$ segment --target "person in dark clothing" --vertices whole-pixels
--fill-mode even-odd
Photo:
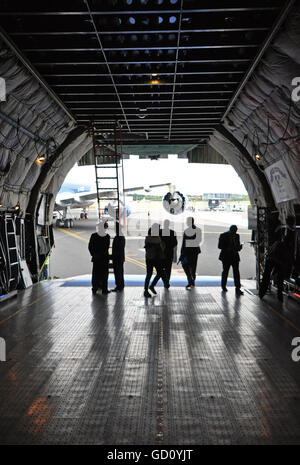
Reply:
[[[175,246],[177,248],[177,240],[175,232],[169,227],[170,223],[169,219],[164,221],[164,226],[162,230],[162,239],[165,245],[164,253],[165,257],[163,264],[163,266],[165,273],[166,282],[164,286],[167,290],[170,286],[170,279]]]
[[[202,238],[202,233],[201,229],[195,226],[193,217],[187,217],[187,224],[188,228],[184,232],[183,239],[179,261],[180,261],[187,277],[188,281],[186,288],[188,290],[195,286],[197,264],[198,256],[201,252],[200,245]]]
[[[221,281],[221,286],[223,291],[227,292],[226,284],[230,267],[232,266],[235,286],[236,288],[236,295],[243,295],[243,293],[240,288],[241,288],[239,268],[240,257],[238,252],[243,249],[240,243],[240,239],[237,233],[238,229],[236,225],[232,225],[228,231],[220,235],[218,244],[218,248],[222,250],[221,251],[219,256],[219,260],[221,260],[223,265],[223,269]]]
[[[95,295],[97,291],[100,287],[102,290],[102,294],[107,294],[111,291],[108,290],[109,258],[109,254],[110,236],[106,233],[107,225],[106,223],[99,223],[97,226],[97,232],[92,234],[89,241],[88,248],[90,253],[92,257],[91,261],[93,262],[92,277],[92,291]]]
[[[152,297],[148,290],[149,288],[153,294],[157,294],[154,288],[155,284],[162,278],[165,285],[166,283],[165,274],[163,266],[163,262],[165,257],[164,252],[165,246],[161,236],[161,229],[159,224],[154,223],[148,231],[148,234],[145,239],[146,263],[146,275],[144,287],[144,297]],[[150,280],[152,276],[154,267],[157,273],[150,286],[149,287]]]
[[[295,236],[294,217],[287,217],[286,226],[281,226],[277,228],[275,239],[275,242],[270,246],[266,260],[263,276],[259,288],[259,296],[262,300],[268,289],[272,275],[274,276],[274,280],[277,287],[277,296],[279,301],[283,303],[283,296],[284,280],[288,278],[291,274],[295,259]]]
[[[113,240],[112,247],[112,257],[115,281],[116,286],[113,292],[123,291],[124,287],[124,273],[125,251],[125,245],[126,241],[119,222],[116,222],[115,228],[116,230],[116,234]]]

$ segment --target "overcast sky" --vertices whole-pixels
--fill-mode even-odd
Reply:
[[[186,194],[194,195],[206,193],[224,193],[247,194],[244,186],[241,180],[231,165],[222,165],[206,164],[188,163],[188,159],[174,159],[148,160],[130,159],[124,161],[125,187],[147,186],[151,184],[167,183],[171,183]],[[95,170],[93,166],[80,167],[76,166],[69,173],[65,182],[85,185],[95,183]],[[164,194],[167,188],[158,188],[152,193],[160,195]]]

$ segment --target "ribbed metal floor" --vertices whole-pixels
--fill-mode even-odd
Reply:
[[[300,311],[295,302],[287,301],[282,307],[270,296],[264,302],[246,292],[244,296],[236,299],[233,288],[224,297],[218,288],[198,288],[188,291],[183,288],[158,289],[158,296],[145,301],[141,288],[127,287],[124,293],[92,296],[89,287],[61,287],[61,283],[45,282],[30,289],[0,307],[0,335],[7,342],[7,362],[0,362],[0,444],[183,444],[300,444],[300,362],[293,362],[291,340],[300,335]]]

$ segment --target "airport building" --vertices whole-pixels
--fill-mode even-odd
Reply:
[[[300,161],[299,136],[300,64],[300,4],[292,0],[247,0],[199,2],[195,0],[71,0],[37,1],[2,0],[0,4],[0,433],[0,444],[40,444],[155,445],[158,450],[180,443],[186,446],[233,444],[300,444]],[[77,163],[94,164],[98,191],[85,198],[121,221],[126,215],[122,160],[134,154],[155,160],[176,154],[192,163],[231,164],[243,182],[250,198],[249,223],[257,277],[250,283],[242,280],[243,294],[235,292],[233,279],[221,287],[221,276],[198,276],[193,286],[186,286],[185,274],[175,276],[169,289],[160,283],[150,299],[144,296],[144,276],[125,275],[125,290],[107,294],[91,292],[91,275],[65,279],[44,280],[49,258],[55,244],[53,217],[58,193],[70,169]],[[81,190],[60,201],[61,223],[73,239],[84,240],[74,231],[68,205],[82,205]],[[162,200],[170,215],[179,218],[186,208],[186,197],[171,187]],[[283,262],[273,250],[286,250]],[[146,274],[146,263],[139,263]],[[133,255],[131,265],[139,262]],[[76,245],[71,253],[79,254]]]
[[[216,199],[216,200],[225,201],[233,199],[242,199],[244,196],[241,194],[223,193],[203,193],[203,197],[202,195],[203,200]]]

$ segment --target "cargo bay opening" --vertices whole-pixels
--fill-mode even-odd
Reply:
[[[163,154],[156,160],[151,160],[150,155],[158,152],[158,147],[147,147],[150,156],[140,159],[138,155],[125,155],[124,168],[125,185],[128,190],[121,206],[121,223],[125,221],[126,251],[125,274],[140,275],[141,285],[145,271],[145,257],[144,240],[148,230],[153,223],[163,224],[166,219],[170,221],[171,229],[175,229],[178,241],[177,254],[174,258],[172,275],[185,284],[185,275],[181,264],[177,264],[180,254],[183,232],[187,226],[187,217],[194,216],[196,225],[202,229],[201,253],[198,263],[198,276],[207,276],[220,278],[221,264],[219,260],[218,239],[220,234],[229,228],[230,224],[238,224],[241,241],[244,243],[240,268],[242,279],[256,279],[254,247],[251,242],[251,233],[248,229],[247,211],[250,202],[246,194],[235,195],[220,193],[211,193],[212,185],[222,190],[221,186],[246,193],[238,177],[229,164],[200,164],[200,151],[197,163],[190,163],[189,159],[196,160],[196,151],[174,155]],[[94,196],[94,205],[86,211],[88,219],[80,219],[80,209],[71,210],[74,221],[74,229],[64,228],[61,221],[59,227],[54,229],[55,243],[50,262],[50,276],[65,278],[78,275],[91,274],[91,265],[87,245],[90,235],[94,232],[97,221],[97,201]],[[65,189],[86,184],[94,177],[93,155],[89,154],[82,159],[66,180]],[[103,196],[100,203],[101,220],[109,223],[109,233],[112,238],[115,233],[113,226],[113,215],[109,214],[106,207],[112,204],[113,191],[107,191],[108,200]],[[183,212],[179,209],[179,214],[171,214],[169,204],[164,209],[164,198],[174,191],[182,195],[184,199]],[[211,210],[208,203],[211,198],[220,198],[220,206]],[[201,160],[207,162],[207,146],[202,146]],[[136,146],[135,152],[145,152],[147,148]],[[220,162],[222,158],[211,149],[216,161]],[[176,148],[165,146],[164,151],[177,150]],[[210,180],[211,176],[218,177],[219,181]],[[163,181],[173,180],[170,186]],[[124,147],[124,151],[135,149]],[[224,180],[230,177],[231,183]],[[95,182],[92,190],[96,192]],[[61,195],[69,196],[67,192]],[[57,221],[55,214],[54,225]],[[112,186],[112,179],[108,185]],[[91,194],[87,193],[88,200]],[[136,191],[132,186],[137,186]]]
[[[300,13],[299,2],[276,0],[214,0],[200,2],[193,0],[54,0],[49,2],[2,0],[0,6],[0,312],[1,444],[84,444],[155,445],[167,453],[168,445],[186,444],[197,454],[197,444],[300,444],[299,245],[300,166],[299,139]],[[208,283],[188,290],[181,286],[158,290],[150,299],[135,282],[112,294],[91,293],[90,282],[74,279],[40,280],[56,239],[52,221],[57,194],[71,168],[93,150],[92,130],[101,133],[109,149],[114,143],[106,130],[111,123],[122,127],[122,147],[131,146],[129,153],[122,150],[122,155],[149,150],[151,156],[166,153],[186,153],[195,168],[206,150],[211,162],[216,152],[235,169],[248,192],[252,213],[250,217],[259,287],[268,251],[274,242],[279,221],[296,252],[295,266],[284,288],[293,298],[277,299],[275,288],[263,299],[245,285],[243,295]],[[68,220],[60,232],[67,239],[76,234],[87,255],[83,229],[78,232]],[[206,201],[219,201],[220,188]]]
[[[259,282],[277,218],[284,225],[289,216],[293,217],[295,226],[299,226],[299,191],[298,108],[297,79],[298,63],[289,41],[297,42],[299,10],[292,0],[286,3],[265,1],[259,8],[254,6],[236,12],[228,8],[213,11],[174,9],[174,15],[145,8],[145,14],[153,27],[145,33],[140,23],[141,11],[136,11],[136,18],[123,6],[115,15],[107,9],[101,15],[93,13],[86,2],[80,4],[76,22],[67,2],[64,16],[47,11],[46,5],[37,10],[29,4],[26,11],[13,14],[14,2],[3,2],[1,9],[4,20],[0,32],[2,56],[0,74],[5,83],[5,95],[1,97],[1,183],[3,296],[39,280],[44,264],[54,243],[52,221],[54,204],[57,193],[71,167],[92,149],[91,129],[101,133],[109,146],[112,142],[103,127],[116,121],[122,128],[122,146],[184,145],[192,158],[202,145],[214,150],[233,166],[245,185],[253,208],[257,210],[256,256]],[[215,30],[194,32],[192,25],[206,23],[212,20],[215,13],[220,24],[227,24],[227,36],[223,37]],[[228,25],[231,20],[242,25],[238,31]],[[164,30],[166,23],[177,32]],[[130,30],[137,20],[138,31]],[[295,270],[293,285],[299,280]],[[153,45],[151,38],[158,39],[157,45]],[[46,17],[48,27],[42,29]],[[226,14],[231,11],[232,20]]]

